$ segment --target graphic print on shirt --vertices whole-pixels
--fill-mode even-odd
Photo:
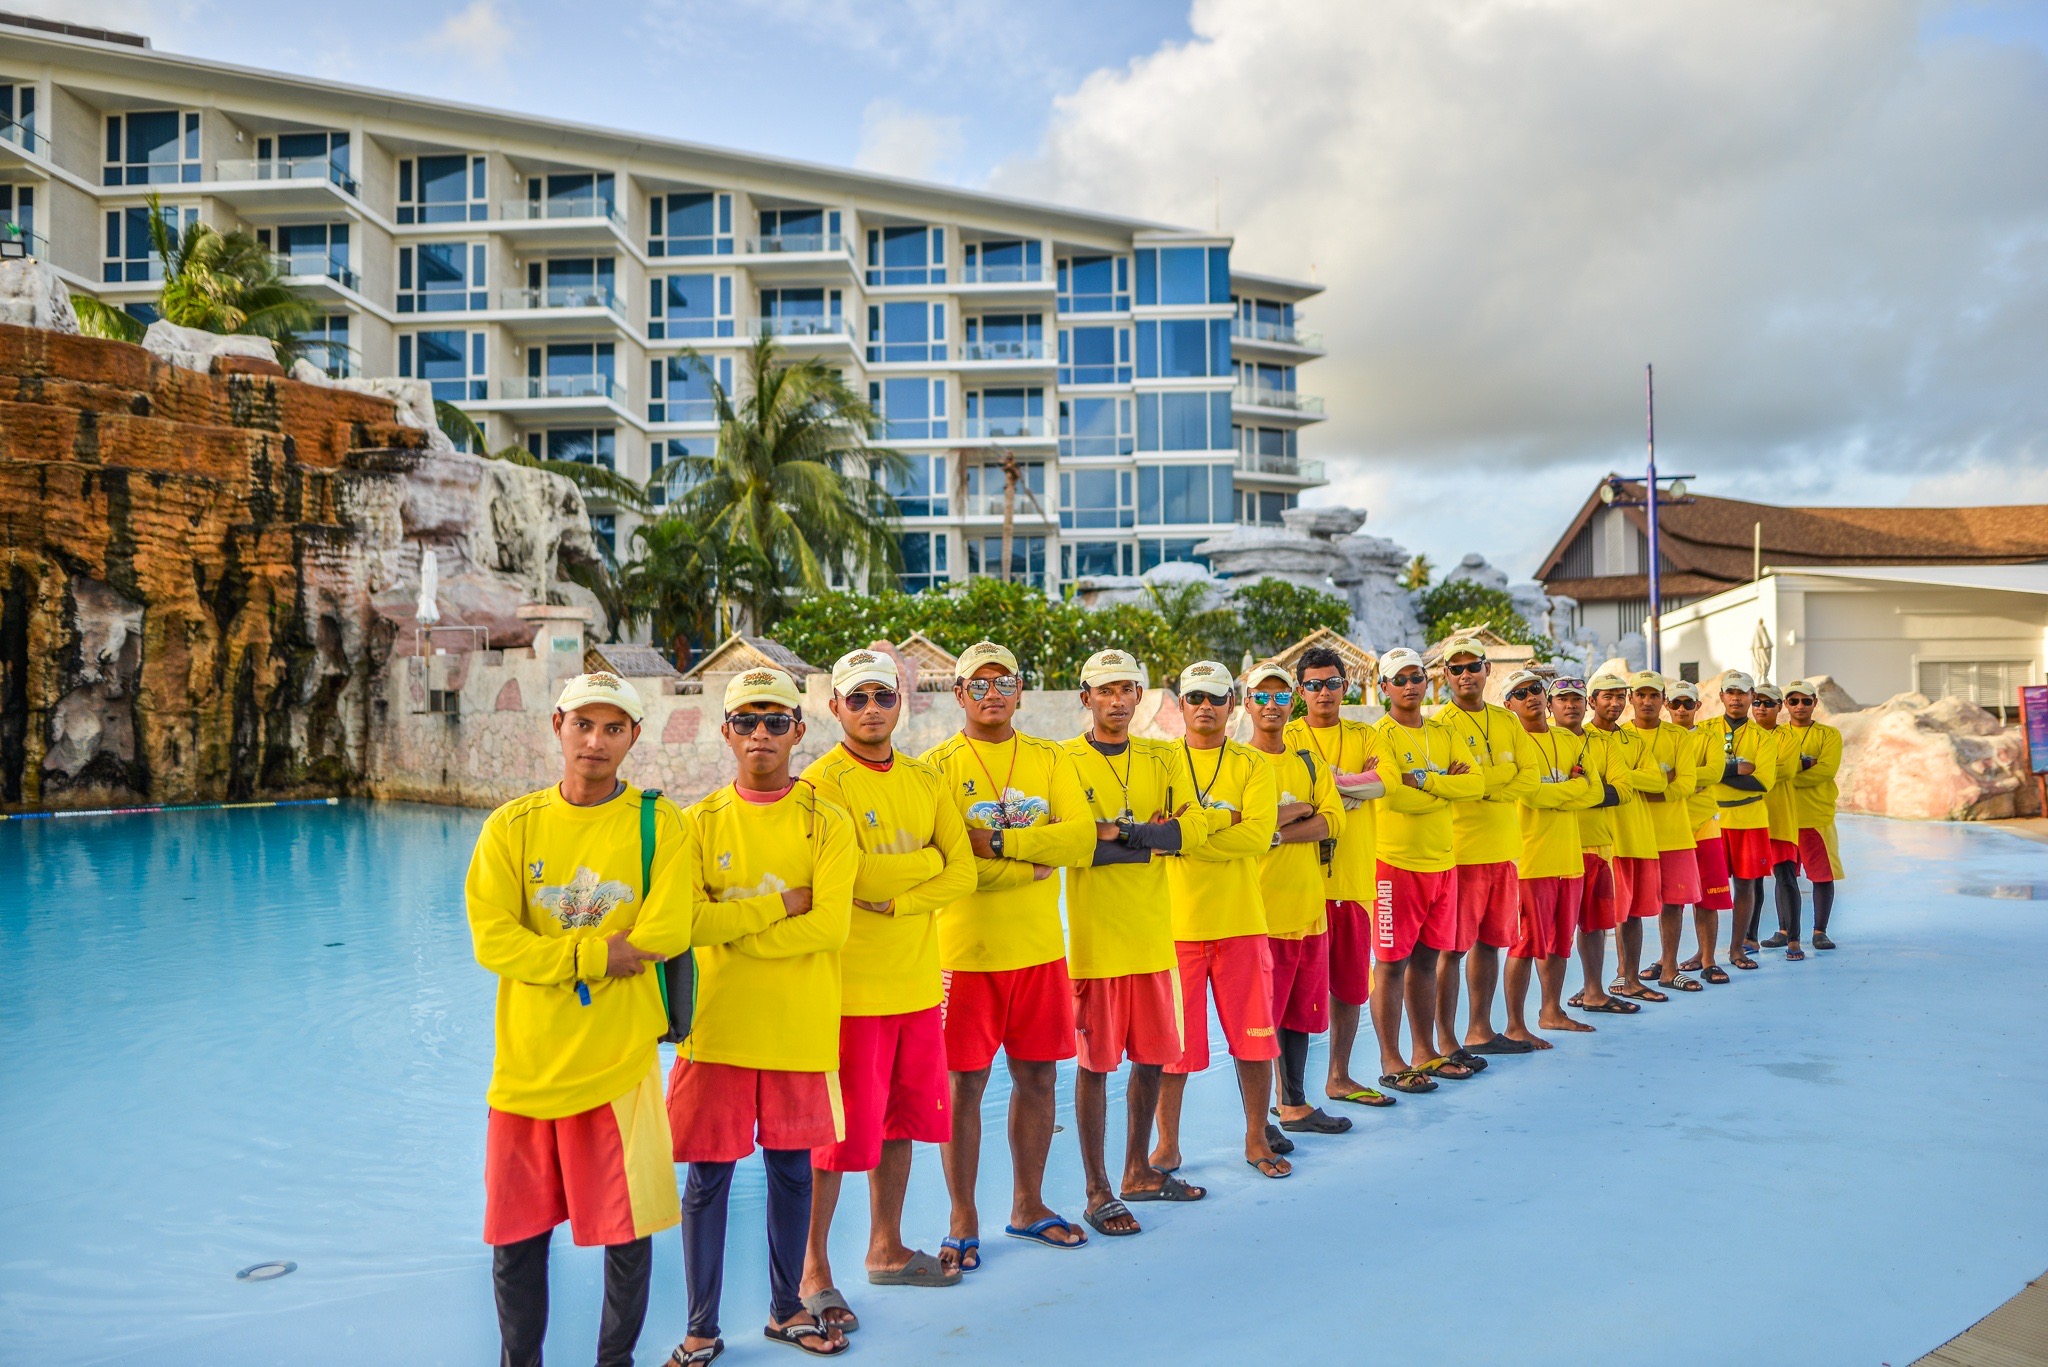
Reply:
[[[568,884],[543,887],[534,894],[535,903],[548,910],[565,929],[596,926],[616,907],[633,901],[635,894],[627,885],[614,880],[601,880],[597,872],[587,867],[579,866]]]
[[[717,901],[735,901],[758,896],[777,895],[789,890],[790,885],[772,871],[764,874],[757,884],[750,887],[728,887],[718,892]],[[729,867],[730,853],[721,855],[721,867]]]
[[[969,823],[985,829],[1017,829],[1031,826],[1037,818],[1050,816],[1049,803],[1043,798],[1026,794],[1018,789],[1011,787],[1003,789],[1001,799],[972,803],[965,814]],[[973,791],[973,780],[966,780],[964,790],[971,795]]]

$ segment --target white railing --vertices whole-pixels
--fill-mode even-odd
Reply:
[[[623,314],[623,303],[614,291],[602,286],[551,286],[553,287],[501,290],[501,307],[508,310],[529,310],[591,308],[601,308]]]
[[[514,400],[539,399],[582,399],[591,398],[614,399],[623,397],[623,386],[611,377],[598,374],[576,374],[520,378],[501,382],[501,397]]]
[[[0,141],[13,143],[33,155],[46,159],[51,156],[51,143],[47,137],[28,125],[11,118],[0,118]]]
[[[1323,335],[1319,332],[1306,330],[1290,325],[1257,322],[1238,318],[1233,319],[1232,336],[1240,339],[1269,342],[1320,351],[1323,346]]]
[[[835,233],[780,233],[771,235],[746,238],[745,248],[748,254],[762,255],[839,253],[850,256],[850,243],[846,235]]]
[[[1321,461],[1296,459],[1290,457],[1239,452],[1236,461],[1236,469],[1244,472],[1320,481],[1324,479],[1324,466]]]
[[[1049,269],[1043,264],[983,264],[979,262],[962,267],[961,284],[1050,284],[1052,278]]]
[[[958,496],[959,517],[1002,517],[1006,497],[1003,493],[982,494],[969,493]],[[1035,508],[1021,487],[1015,495],[1014,514],[1016,521],[1054,521],[1058,515],[1045,504],[1045,496],[1038,493],[1040,507]]]
[[[298,278],[322,278],[332,280],[348,289],[359,292],[360,285],[357,273],[345,266],[336,263],[325,256],[275,254],[275,260],[281,275]]]
[[[1238,405],[1320,414],[1324,412],[1324,400],[1320,397],[1290,391],[1254,386],[1239,385],[1234,389],[1233,402]]]
[[[605,220],[623,229],[626,225],[626,219],[612,199],[594,194],[534,200],[501,201],[501,218],[510,221],[570,220]]]
[[[757,336],[764,334],[780,338],[816,338],[847,339],[851,337],[851,325],[844,316],[806,315],[779,315],[760,318],[753,324],[750,335]]]
[[[966,418],[962,424],[962,437],[969,440],[998,440],[1007,439],[1024,440],[1049,438],[1052,434],[1048,419],[1043,416],[977,416]]]
[[[1043,338],[1031,340],[983,340],[966,342],[961,348],[960,359],[965,362],[1011,362],[1016,361],[1049,362],[1053,359],[1052,351]]]

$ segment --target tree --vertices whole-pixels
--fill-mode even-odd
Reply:
[[[1409,562],[1399,578],[1400,587],[1412,591],[1426,590],[1435,569],[1426,555],[1418,553]]]
[[[571,480],[588,498],[599,497],[641,513],[651,508],[647,488],[610,468],[593,462],[570,461],[542,458],[515,442],[492,449],[481,426],[454,403],[436,399],[434,403],[437,424],[456,446],[491,458],[546,471]]]
[[[1445,580],[1422,595],[1419,611],[1427,638],[1432,642],[1443,639],[1452,628],[1488,627],[1509,641],[1523,644],[1546,645],[1526,624],[1507,592],[1470,580]]]
[[[829,569],[873,576],[895,573],[902,562],[894,528],[895,504],[876,475],[903,472],[908,465],[898,453],[866,444],[877,415],[836,373],[816,360],[787,361],[771,337],[756,339],[744,361],[744,392],[735,400],[694,352],[688,355],[708,379],[719,429],[715,456],[683,456],[665,466],[661,475],[679,513],[708,534],[749,549],[760,572],[745,584],[740,604],[755,627],[766,630],[790,609],[794,591],[826,592]],[[863,465],[860,474],[844,469],[850,455]]]
[[[148,231],[163,274],[156,305],[159,316],[175,325],[223,334],[262,336],[275,343],[279,360],[287,366],[308,348],[302,334],[319,320],[318,308],[288,284],[272,250],[242,228],[226,233],[196,219],[186,224],[181,234],[175,234],[157,196],[149,196]],[[73,299],[82,330],[91,335],[140,342],[147,326],[133,315],[85,295]]]
[[[649,617],[656,642],[675,648],[678,661],[683,655],[678,642],[720,640],[730,632],[728,604],[752,597],[755,581],[770,572],[750,546],[727,539],[687,515],[671,514],[640,524],[632,533],[639,553],[619,571],[622,598],[634,620]]]
[[[1230,600],[1242,626],[1242,637],[1236,644],[1258,658],[1269,657],[1318,628],[1327,627],[1342,634],[1350,624],[1350,605],[1344,598],[1270,577],[1233,589]]]

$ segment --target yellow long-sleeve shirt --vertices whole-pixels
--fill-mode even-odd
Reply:
[[[1617,762],[1610,776],[1620,795],[1620,803],[1612,809],[1616,857],[1655,859],[1659,854],[1655,832],[1644,793],[1662,793],[1669,783],[1641,734],[1622,725],[1611,732],[1601,732]],[[1589,734],[1599,729],[1588,727]]]
[[[1299,842],[1272,846],[1260,859],[1260,884],[1269,935],[1295,940],[1327,930],[1325,903],[1328,895],[1327,880],[1315,842]],[[1309,802],[1327,822],[1332,836],[1341,836],[1346,815],[1330,768],[1290,748],[1278,754],[1258,751],[1273,773],[1276,790],[1276,809],[1297,802]]]
[[[828,1072],[838,1069],[841,1004],[841,950],[848,938],[859,855],[850,820],[842,809],[819,796],[812,784],[800,780],[778,800],[765,804],[742,797],[732,785],[714,791],[687,810],[698,834],[696,879],[706,901],[781,910],[784,890],[811,888],[812,908],[802,916],[781,916],[766,928],[702,951],[698,956],[698,985],[692,1034],[677,1047],[680,1058],[766,1070]]]
[[[1526,733],[1538,755],[1538,783],[1518,801],[1521,844],[1518,873],[1521,879],[1581,877],[1584,871],[1578,814],[1601,798],[1603,790],[1580,766],[1586,742],[1566,729],[1552,726],[1539,733]]]
[[[498,977],[493,1068],[487,1104],[501,1111],[548,1120],[609,1104],[637,1086],[656,1062],[656,1041],[667,1027],[654,968],[623,978],[606,978],[607,938],[625,929],[636,947],[666,956],[762,929],[781,916],[781,908],[700,906],[695,896],[696,833],[673,802],[658,798],[653,875],[642,895],[641,791],[629,785],[608,802],[586,807],[569,804],[554,787],[517,798],[493,811],[479,835],[465,883],[467,912],[478,962]]]
[[[1578,735],[1583,747],[1580,760],[1595,789],[1591,804],[1577,813],[1582,849],[1611,859],[1615,853],[1616,835],[1615,808],[1597,805],[1604,799],[1606,787],[1613,787],[1625,801],[1628,790],[1627,768],[1623,755],[1613,743],[1613,734],[1588,725]]]
[[[858,900],[891,908],[884,913],[853,906],[849,936],[840,954],[843,1016],[894,1015],[938,1006],[943,994],[936,912],[974,889],[977,876],[964,822],[937,769],[907,755],[895,754],[886,769],[876,770],[840,745],[807,767],[802,776],[816,786],[819,795],[848,813],[861,855],[852,895]]]
[[[1344,826],[1328,871],[1326,895],[1329,899],[1350,901],[1370,906],[1376,897],[1376,801],[1366,801],[1346,809]],[[1313,728],[1304,716],[1290,721],[1283,735],[1288,748],[1313,752],[1320,764],[1347,775],[1362,772],[1373,753],[1372,727],[1364,722],[1342,719],[1334,728]]]
[[[1453,702],[1437,710],[1434,719],[1465,741],[1473,756],[1467,762],[1485,778],[1485,795],[1480,801],[1459,803],[1452,810],[1453,855],[1456,865],[1486,865],[1516,860],[1521,854],[1520,800],[1536,787],[1540,776],[1539,760],[1529,734],[1514,714],[1495,704],[1484,704],[1480,711],[1470,713]]]
[[[1825,723],[1816,722],[1804,727],[1789,727],[1796,744],[1787,778],[1793,790],[1797,825],[1800,829],[1828,830],[1834,823],[1839,794],[1836,777],[1842,761],[1842,737],[1839,730]],[[1810,766],[1799,768],[1801,756],[1812,756],[1814,761]]]
[[[1707,731],[1696,725],[1684,730],[1689,754],[1695,770],[1695,788],[1686,801],[1687,823],[1693,834],[1696,846],[1719,837],[1718,806],[1714,790],[1721,763],[1718,751],[1710,757],[1708,751],[1712,738]]]
[[[1066,948],[1059,907],[1061,884],[1057,875],[1036,880],[1033,864],[1057,867],[1086,865],[1093,858],[1095,826],[1071,758],[1058,743],[1019,732],[1004,742],[987,745],[957,733],[921,757],[941,772],[949,795],[968,829],[1003,830],[1003,858],[976,859],[977,887],[942,910],[938,918],[941,964],[946,970],[1000,971],[1029,967],[1062,959]]]
[[[1667,782],[1661,800],[1641,803],[1649,818],[1657,851],[1691,850],[1696,846],[1689,817],[1689,803],[1698,782],[1692,733],[1668,721],[1660,721],[1654,731],[1645,731],[1630,720],[1621,728],[1642,737],[1647,753],[1646,762],[1655,764]]]
[[[1078,866],[1067,871],[1067,912],[1070,976],[1079,980],[1168,971],[1176,966],[1168,868],[1207,839],[1211,822],[1199,814],[1179,822],[1182,842],[1180,855],[1154,853],[1144,862]],[[1114,823],[1125,811],[1142,823],[1171,810],[1189,794],[1175,788],[1176,747],[1163,741],[1133,737],[1121,754],[1105,756],[1082,735],[1062,743],[1073,761],[1094,820]]]
[[[1766,733],[1776,744],[1776,780],[1764,803],[1770,837],[1777,841],[1796,842],[1798,825],[1795,803],[1793,781],[1798,764],[1798,739],[1789,725],[1781,724]]]
[[[1417,872],[1439,872],[1454,868],[1452,807],[1484,799],[1486,777],[1476,770],[1455,776],[1446,771],[1452,762],[1474,763],[1470,745],[1437,720],[1429,719],[1419,728],[1406,727],[1389,714],[1375,726],[1374,745],[1387,795],[1377,801],[1377,859],[1391,866]],[[1418,790],[1400,781],[1404,772],[1419,775],[1423,786]]]
[[[1196,942],[1267,933],[1258,862],[1270,845],[1277,818],[1277,790],[1270,768],[1258,751],[1232,740],[1215,749],[1196,750],[1183,741],[1173,749],[1175,800],[1210,813],[1210,831],[1200,847],[1167,865],[1173,933],[1175,940]]]
[[[1703,781],[1711,776],[1720,825],[1725,829],[1764,829],[1770,824],[1764,798],[1777,782],[1777,740],[1751,720],[1731,727],[1725,715],[1701,722],[1697,729],[1706,734],[1704,744],[1706,759],[1700,775]],[[1730,760],[1749,760],[1755,768],[1752,777],[1763,790],[1731,787],[1720,781]]]

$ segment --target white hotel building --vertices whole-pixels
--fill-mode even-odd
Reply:
[[[1320,286],[1234,270],[1228,236],[165,54],[133,36],[8,18],[0,32],[0,228],[61,271],[72,288],[148,316],[160,270],[147,242],[145,198],[155,193],[176,216],[262,235],[322,309],[331,370],[419,377],[481,422],[494,445],[516,441],[553,458],[600,461],[642,481],[679,453],[708,453],[715,438],[707,385],[690,352],[730,385],[741,350],[763,329],[866,389],[912,469],[899,488],[906,588],[997,571],[1005,449],[1017,457],[1035,500],[1019,497],[1012,571],[1050,588],[1084,575],[1137,573],[1239,523],[1274,523],[1323,472],[1296,452],[1300,430],[1323,419],[1322,402],[1297,388],[1297,367],[1321,355],[1319,336],[1297,327],[1297,307]],[[630,556],[628,516],[597,506],[597,531]]]

